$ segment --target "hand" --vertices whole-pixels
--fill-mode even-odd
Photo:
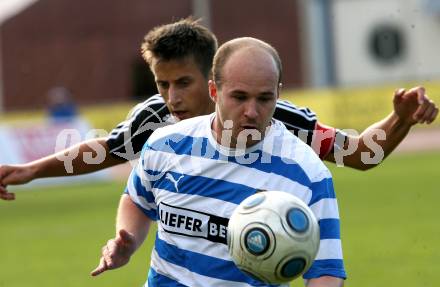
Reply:
[[[32,168],[28,165],[23,165],[0,165],[0,184],[5,185],[3,186],[12,185],[24,184],[29,182],[34,179],[34,174]]]
[[[34,179],[33,172],[29,166],[25,165],[0,165],[0,198],[4,200],[14,200],[16,196],[12,193],[10,193],[6,190],[7,185],[23,184],[28,182]]]
[[[394,111],[402,122],[409,125],[413,125],[417,123],[425,123],[429,124],[433,122],[438,114],[439,110],[433,101],[428,98],[423,87],[416,87],[407,91],[404,89],[400,89],[395,92],[393,101],[394,107]]]
[[[4,185],[0,185],[0,198],[4,200],[14,200],[15,198],[15,194],[13,193],[8,192],[8,191]]]
[[[123,266],[129,262],[131,255],[135,252],[136,248],[136,244],[134,236],[126,231],[122,229],[118,232],[117,237],[108,241],[106,245],[102,249],[102,254],[99,265],[91,273],[92,276],[96,276],[108,270],[115,269]]]

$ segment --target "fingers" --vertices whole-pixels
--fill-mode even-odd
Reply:
[[[428,99],[426,95],[425,89],[426,88],[418,86],[420,87],[415,87],[408,90],[401,88],[395,91],[394,97],[395,101],[397,99],[395,98],[403,100],[405,98],[411,98],[418,101],[416,102],[420,105],[422,105]]]
[[[417,96],[417,98],[419,105],[423,105],[428,99],[426,95],[426,92],[424,87],[419,86],[417,87],[411,88],[407,93],[408,95],[413,94]]]
[[[418,102],[421,106],[426,101],[428,101],[428,99],[426,95],[425,90],[423,87],[417,87],[416,90],[418,98]]]
[[[431,124],[436,118],[439,112],[439,108],[437,107],[436,107],[433,113],[430,117],[430,118],[427,122],[427,124]]]
[[[426,114],[432,107],[431,101],[424,101],[421,105],[419,102],[419,106],[413,115],[414,120],[418,121],[420,123],[424,122],[423,121],[423,119]]]
[[[438,113],[438,108],[432,100],[426,99],[423,103],[423,104],[418,107],[413,116],[414,120],[416,120],[420,123],[430,123],[435,120],[436,117]]]
[[[13,193],[9,193],[5,186],[4,185],[0,185],[0,199],[8,201],[15,200],[15,194]]]
[[[103,249],[103,255],[107,265],[110,269],[114,268],[114,260],[117,259],[118,251],[119,246],[116,241],[116,240],[112,240],[114,239],[108,241],[106,246]]]
[[[125,231],[121,232],[120,230],[116,239],[110,239],[102,249],[102,253],[101,257],[100,262],[97,268],[91,272],[91,276],[96,276],[108,270],[115,269],[127,264],[129,260],[132,253],[131,248],[133,246],[134,238],[132,235]]]
[[[424,87],[419,86],[410,89],[406,91],[405,89],[399,89],[395,91],[393,100],[394,104],[394,110],[398,115],[399,117],[412,125],[416,123],[432,123],[436,118],[438,114],[438,108],[434,102],[427,95]]]
[[[8,178],[11,172],[11,170],[10,166],[5,165],[1,165],[0,168],[0,184],[4,186],[6,186],[10,183],[9,182]]]
[[[402,88],[395,90],[394,96],[398,96],[399,97],[403,95],[406,91],[406,89]]]
[[[109,269],[108,268],[105,260],[103,256],[102,258],[101,256],[99,265],[89,274],[92,276],[97,276]]]
[[[394,102],[398,103],[399,102],[403,99],[402,98],[406,91],[406,89],[402,88],[395,90],[394,95]]]
[[[113,260],[115,256],[113,252],[110,251],[110,249],[114,250],[114,248],[116,245],[114,241],[115,240],[109,240],[106,245],[102,248],[102,256],[101,256],[99,265],[91,272],[91,276],[97,276],[104,272],[115,268],[114,265]]]
[[[10,185],[14,185],[27,183],[35,178],[34,172],[32,167],[28,165],[0,165],[0,184],[5,185],[3,186]]]
[[[5,171],[6,167],[4,165],[0,165],[0,184],[3,184],[3,180],[5,176]]]

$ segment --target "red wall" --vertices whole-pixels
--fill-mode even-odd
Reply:
[[[2,37],[4,92],[4,104],[6,109],[40,108],[46,106],[46,92],[55,85],[63,85],[73,91],[75,101],[82,104],[104,103],[130,99],[133,87],[132,78],[134,61],[140,60],[140,44],[145,34],[154,26],[187,16],[191,10],[191,0],[174,0],[132,0],[128,1],[118,0],[114,1],[102,0],[40,0],[2,26]]]
[[[53,86],[62,85],[72,90],[76,103],[83,104],[107,103],[132,99],[133,93],[133,66],[136,61],[142,61],[139,50],[143,37],[152,27],[185,17],[192,13],[192,0],[91,0],[41,0],[5,23],[0,28],[3,57],[4,105],[5,110],[44,108],[47,103],[46,93]],[[301,71],[302,67],[299,40],[299,25],[296,1],[288,0],[269,1],[265,0],[211,0],[212,28],[221,43],[232,38],[242,36],[254,36],[271,43],[279,52],[283,61],[285,86],[299,86],[303,81]]]
[[[212,27],[221,43],[225,41],[236,37],[247,36],[256,37],[269,43],[276,48],[280,55],[283,65],[283,82],[285,87],[299,87],[304,81],[301,71],[302,70],[300,36],[300,23],[298,15],[299,11],[297,1],[291,0],[276,0],[272,1],[264,0],[222,0],[220,1],[212,1]]]

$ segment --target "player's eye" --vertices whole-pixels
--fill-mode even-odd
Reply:
[[[270,101],[273,99],[270,97],[261,97],[260,96],[259,101],[265,103]]]
[[[183,87],[182,88],[189,86],[191,82],[188,80],[183,80],[181,81],[180,81],[177,83],[179,87]]]
[[[263,102],[261,103],[266,103],[271,101],[274,100],[274,94],[269,92],[263,94],[258,97],[258,101]]]
[[[169,88],[169,84],[170,83],[166,82],[159,81],[157,82],[156,83],[159,89],[167,89]]]
[[[243,94],[233,94],[232,97],[233,98],[238,101],[244,101],[248,98]]]

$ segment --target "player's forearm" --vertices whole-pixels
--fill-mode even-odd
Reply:
[[[349,136],[342,151],[338,151],[340,154],[329,155],[328,160],[334,162],[360,170],[367,170],[376,166],[382,162],[399,144],[407,135],[411,127],[411,125],[400,120],[395,113],[392,113],[381,121],[374,124],[369,127],[358,136]],[[339,160],[334,159],[339,157]]]
[[[39,178],[76,175],[86,174],[107,168],[124,162],[114,158],[109,154],[107,145],[104,138],[99,138],[87,141],[86,141],[57,153],[46,157],[28,164],[28,168],[32,171],[33,179]]]
[[[373,138],[377,133],[377,131],[383,131],[385,135],[386,139],[376,141],[379,146],[383,149],[384,153],[384,158],[388,156],[400,143],[406,136],[410,130],[412,125],[407,123],[403,121],[393,112],[383,120],[375,124],[370,127],[363,133],[361,135],[364,143],[365,138]]]
[[[148,233],[151,221],[147,216],[143,214],[131,199],[129,195],[125,194],[120,199],[116,223],[116,235],[122,229],[128,232],[134,236],[136,243],[136,249],[140,247],[145,239]]]
[[[367,128],[359,137],[359,147],[354,155],[358,161],[356,165],[359,169],[365,170],[376,166],[382,162],[400,143],[407,135],[411,127],[411,125],[400,120],[397,115],[393,112],[383,120]]]

